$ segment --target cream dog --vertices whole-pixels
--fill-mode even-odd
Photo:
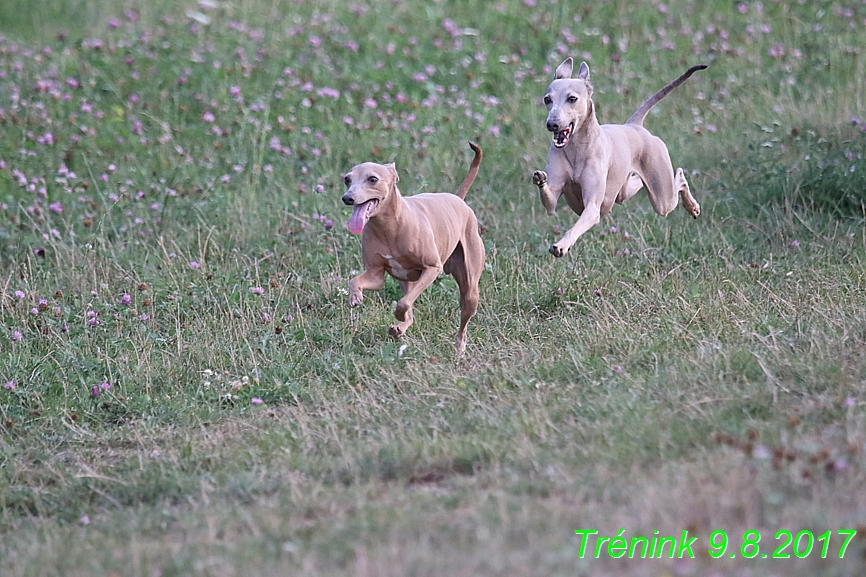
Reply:
[[[585,62],[581,64],[577,78],[572,79],[573,59],[567,58],[557,69],[544,97],[548,112],[546,127],[554,134],[545,171],[535,171],[531,180],[539,189],[541,200],[549,215],[554,215],[559,197],[564,194],[568,205],[580,216],[576,223],[549,251],[556,257],[563,257],[580,236],[600,221],[600,217],[610,212],[614,203],[622,204],[645,186],[651,203],[658,215],[666,216],[676,207],[678,192],[687,212],[696,219],[700,213],[700,206],[692,195],[681,167],[674,173],[668,151],[663,141],[641,126],[649,110],[663,98],[697,71],[708,67],[704,65],[695,66],[645,101],[624,125],[599,125],[594,108],[589,68]]]
[[[477,174],[482,155],[480,147],[469,143],[475,154],[468,173],[456,194],[426,193],[403,198],[397,187],[399,178],[394,164],[363,163],[352,168],[343,178],[348,189],[341,201],[354,208],[347,227],[352,234],[362,234],[362,253],[365,271],[349,281],[349,304],[354,307],[363,301],[363,290],[382,290],[385,271],[399,281],[403,296],[397,303],[394,315],[399,322],[390,326],[389,333],[394,338],[401,338],[414,320],[412,306],[420,294],[443,272],[454,276],[460,291],[461,322],[454,341],[457,351],[463,353],[466,345],[466,326],[476,312],[478,304],[478,285],[485,261],[485,251],[474,212],[463,200]]]

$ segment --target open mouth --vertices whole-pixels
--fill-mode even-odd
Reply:
[[[560,131],[554,133],[553,138],[553,143],[555,147],[560,148],[564,147],[568,143],[569,139],[574,127],[574,123],[572,121],[564,130]]]
[[[379,199],[373,199],[361,204],[354,205],[352,214],[348,223],[349,232],[353,234],[361,234],[363,230],[379,203]]]

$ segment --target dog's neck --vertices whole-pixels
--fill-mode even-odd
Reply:
[[[579,127],[575,129],[575,134],[572,138],[572,142],[578,141],[583,142],[595,139],[600,133],[600,126],[595,113],[594,102],[590,99],[587,112],[581,121]]]

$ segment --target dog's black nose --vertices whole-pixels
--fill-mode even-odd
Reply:
[[[350,206],[354,204],[354,200],[353,196],[348,193],[344,195],[343,194],[342,199],[343,203]]]
[[[546,125],[549,132],[559,132],[559,124],[553,121],[548,121]]]

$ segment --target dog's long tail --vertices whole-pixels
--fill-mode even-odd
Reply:
[[[468,191],[473,182],[476,177],[483,154],[481,148],[473,142],[469,142],[470,148],[474,151],[475,155],[472,161],[468,172],[456,193],[459,198],[465,199]]]
[[[668,84],[658,92],[646,100],[629,119],[625,124],[637,124],[642,126],[646,116],[654,106],[672,91],[688,79],[695,71],[706,69],[708,65],[698,65],[692,67],[682,75]]]

